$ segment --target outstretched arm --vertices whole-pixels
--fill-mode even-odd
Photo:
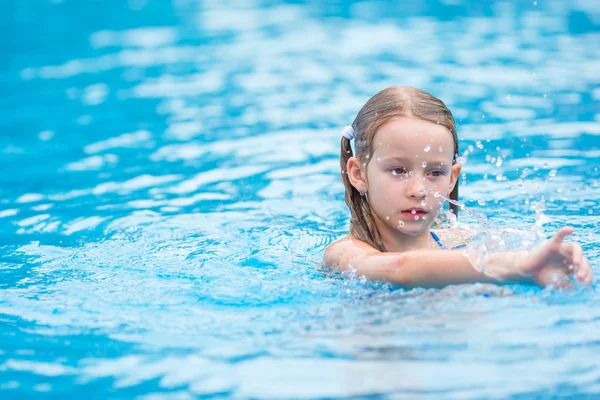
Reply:
[[[461,250],[418,250],[399,253],[381,253],[362,241],[349,239],[334,243],[325,252],[324,265],[337,268],[342,271],[352,269],[356,270],[359,276],[364,276],[370,279],[390,282],[406,288],[419,287],[441,287],[454,284],[478,282],[497,283],[509,283],[514,282],[535,283],[543,287],[552,284],[558,274],[559,281],[571,274],[577,272],[576,279],[583,283],[591,283],[592,273],[579,245],[563,243],[564,237],[572,233],[572,228],[563,228],[549,241],[532,251],[506,252],[489,254],[485,263],[485,273],[478,271]],[[569,269],[569,265],[574,265],[575,269]]]
[[[406,288],[419,287],[442,287],[453,284],[481,282],[496,283],[502,283],[505,276],[509,280],[517,280],[507,259],[511,259],[510,255],[503,253],[502,258],[494,255],[490,258],[487,268],[498,272],[495,277],[489,276],[475,269],[463,252],[459,250],[417,250],[399,253],[399,252],[382,253],[374,249],[365,243],[357,240],[346,240],[333,245],[326,251],[324,263],[326,266],[335,267],[342,271],[354,269],[359,276],[364,276],[372,280],[389,282]],[[489,264],[497,264],[496,268]]]

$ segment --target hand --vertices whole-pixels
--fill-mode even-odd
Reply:
[[[555,235],[549,240],[526,254],[518,265],[518,270],[521,275],[531,278],[534,282],[543,287],[551,285],[562,288],[571,287],[570,275],[575,275],[575,281],[583,284],[590,285],[593,279],[593,272],[586,257],[583,254],[581,246],[576,243],[564,243],[564,238],[574,232],[574,227],[563,227],[557,231]]]

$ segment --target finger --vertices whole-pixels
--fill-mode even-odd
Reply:
[[[567,226],[559,229],[555,234],[552,240],[556,242],[557,244],[561,244],[564,241],[565,237],[570,235],[574,232],[574,228],[569,226]]]
[[[577,243],[574,243],[570,246],[572,246],[572,252],[571,261],[574,266],[580,266],[583,256],[583,251],[581,246]]]
[[[562,243],[559,248],[559,253],[562,258],[562,266],[565,271],[571,275],[573,275],[578,269],[574,262],[575,249],[574,244],[570,243]]]
[[[582,284],[587,285],[591,285],[593,278],[593,273],[591,269],[588,270],[587,269],[585,275],[581,277],[577,276],[576,277],[576,282]]]
[[[560,289],[570,289],[574,286],[573,285],[571,280],[567,274],[555,274],[553,283],[555,288]]]
[[[589,265],[586,259],[584,263],[583,261],[578,267],[575,274],[574,275],[576,280],[578,281],[582,281],[586,278],[588,274],[590,269]]]
[[[576,276],[576,280],[579,282],[585,283],[587,284],[591,284],[593,277],[593,272],[591,268],[587,259],[588,258],[582,257],[582,261]]]
[[[592,269],[590,268],[588,275],[585,279],[584,282],[589,285],[591,285],[593,281],[593,278],[594,274]]]
[[[581,282],[586,285],[591,285],[593,280],[593,271],[591,270],[590,269],[588,273],[586,276]]]
[[[563,258],[563,265],[568,268],[568,273],[572,275],[576,274],[579,271],[582,259],[583,257],[584,259],[582,247],[577,243],[563,243],[560,248],[559,252]]]
[[[539,286],[543,287],[547,287],[551,286],[560,289],[564,289],[568,288],[572,286],[568,275],[566,272],[560,269],[549,268],[545,268],[538,273],[535,277],[535,281]]]

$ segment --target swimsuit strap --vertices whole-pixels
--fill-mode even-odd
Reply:
[[[432,237],[440,247],[442,249],[448,249],[441,241],[437,235],[432,231],[430,231],[430,233]],[[381,244],[385,251],[388,252],[389,252],[382,240],[381,243]],[[454,248],[452,249],[458,248],[463,246],[465,245],[461,245]]]
[[[437,235],[432,231],[430,231],[432,237],[438,244],[442,249],[447,249],[447,248],[441,241]]]
[[[441,241],[437,235],[432,231],[430,231],[431,235],[434,239],[439,245],[442,249],[448,249]],[[452,250],[463,248],[466,247],[466,244],[462,244],[451,248],[449,249]]]

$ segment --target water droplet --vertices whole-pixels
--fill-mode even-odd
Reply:
[[[426,168],[427,164],[427,162],[425,161],[422,162],[422,167],[425,168]]]
[[[429,152],[431,148],[431,147],[429,144],[425,146],[424,149],[425,152]]]
[[[553,169],[549,171],[548,176],[553,177],[555,177],[557,174],[557,170],[555,169]]]
[[[501,167],[503,163],[503,159],[499,156],[497,159],[495,166],[496,164],[496,167]]]
[[[439,152],[443,152],[443,147],[441,146],[439,146],[438,149]]]
[[[479,149],[483,149],[483,147],[484,147],[482,142],[481,141],[477,141],[476,143],[476,147]]]
[[[419,220],[419,216],[415,216],[414,218],[415,222],[417,220]]]
[[[484,174],[483,179],[486,180],[488,179],[488,174]]]
[[[54,135],[54,131],[48,130],[44,130],[39,133],[39,139],[43,141],[49,141]]]
[[[427,204],[427,202],[424,198],[421,202],[422,207],[423,206],[426,206]]]
[[[411,212],[413,215],[416,214],[416,210],[414,209],[412,209]]]
[[[408,173],[408,175],[412,177],[414,175],[414,171],[412,170],[411,169]]]
[[[398,223],[399,227],[404,227],[404,225],[405,225],[403,221],[399,221]]]
[[[482,199],[481,198],[478,202],[478,203],[480,206],[484,206],[486,204],[486,200]]]
[[[386,216],[386,220],[389,220],[391,218],[388,216]]]

